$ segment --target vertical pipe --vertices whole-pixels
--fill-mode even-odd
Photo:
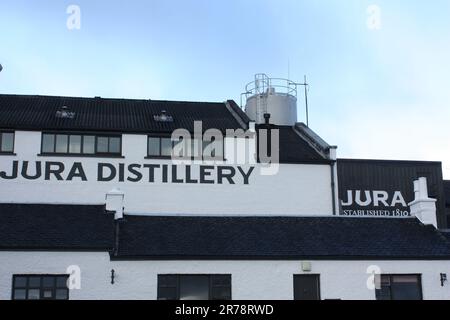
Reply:
[[[121,220],[116,219],[115,222],[114,242],[113,255],[113,256],[117,256],[118,255],[119,247],[119,239],[120,225],[119,225]]]
[[[333,146],[329,148],[329,157],[331,161],[330,167],[331,179],[332,204],[333,215],[337,215],[338,213],[338,209],[339,205],[337,203],[337,194],[336,190],[337,180],[337,158],[336,151],[337,147]]]
[[[305,98],[306,114],[306,124],[308,128],[309,126],[309,116],[308,105],[307,88],[308,84],[307,83],[307,79],[305,74],[304,78],[304,82]]]
[[[331,173],[331,182],[332,200],[332,209],[333,215],[336,215],[336,202],[335,185],[335,174],[334,176],[335,170],[334,171],[335,163],[337,162],[333,161],[330,165]]]

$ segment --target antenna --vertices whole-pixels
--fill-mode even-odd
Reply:
[[[287,79],[290,79],[290,60],[288,57],[288,74]]]
[[[309,126],[309,119],[308,102],[308,98],[307,94],[309,89],[309,84],[307,82],[307,78],[305,74],[304,79],[304,86],[305,98],[306,116],[306,124],[308,128]]]
[[[307,82],[307,78],[305,74],[304,79],[304,83],[295,83],[293,82],[291,83],[297,86],[304,86],[305,103],[306,117],[306,124],[308,128],[309,126],[309,118],[308,101],[308,97],[309,85]]]

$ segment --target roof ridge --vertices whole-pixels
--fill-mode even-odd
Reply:
[[[163,99],[127,98],[113,97],[91,96],[82,96],[64,95],[30,94],[8,94],[0,93],[0,97],[2,96],[19,97],[42,98],[78,99],[89,99],[93,100],[97,99],[108,100],[112,100],[135,101],[144,101],[172,103],[189,103],[196,104],[200,103],[211,104],[224,104],[224,101],[204,101],[194,100],[190,101],[184,100],[169,100]]]

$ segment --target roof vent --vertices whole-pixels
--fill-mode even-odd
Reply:
[[[76,113],[72,111],[71,112],[67,106],[62,106],[60,110],[56,111],[56,115],[55,115],[57,118],[72,119],[75,117]]]
[[[162,122],[173,122],[173,117],[169,115],[167,115],[166,110],[162,110],[160,115],[154,115],[153,117],[155,121]]]

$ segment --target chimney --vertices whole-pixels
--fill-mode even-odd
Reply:
[[[118,220],[123,218],[123,208],[124,196],[124,192],[117,188],[114,188],[106,194],[106,210],[109,211],[113,211],[115,214],[115,219]]]
[[[420,177],[419,179],[414,181],[414,189],[415,199],[408,204],[410,208],[411,214],[412,216],[416,216],[422,223],[428,225],[432,225],[437,229],[436,204],[436,199],[428,198],[427,179],[424,177]]]
[[[255,123],[254,121],[250,121],[248,125],[249,127],[249,129],[248,130],[253,133],[254,133],[256,132]]]

